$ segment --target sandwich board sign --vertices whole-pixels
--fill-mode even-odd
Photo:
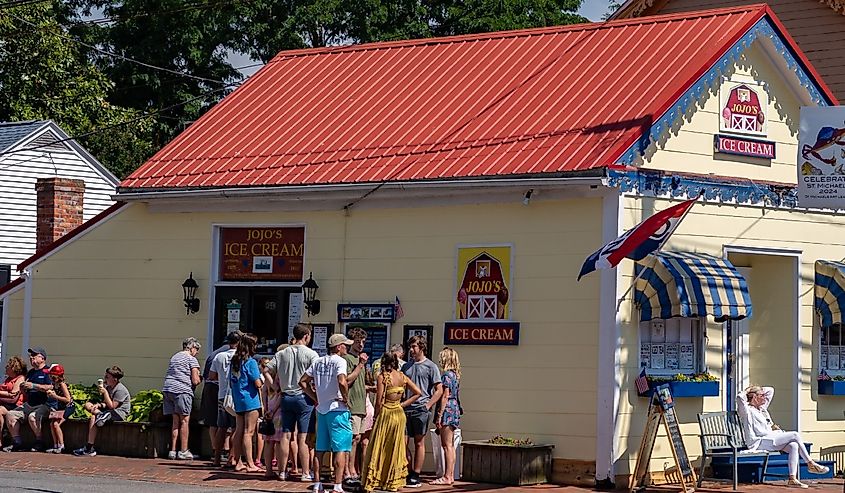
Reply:
[[[664,424],[677,470],[680,477],[681,492],[694,491],[697,478],[684,446],[669,384],[665,384],[655,388],[651,400],[645,428],[636,463],[629,492],[645,488],[649,482],[648,469],[660,423]]]

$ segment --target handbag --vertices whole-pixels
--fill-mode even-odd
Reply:
[[[271,419],[263,419],[258,426],[258,432],[263,435],[268,436],[276,435],[276,431],[274,423]]]
[[[231,380],[230,378],[225,396],[223,400],[223,408],[226,412],[232,416],[237,416],[233,401],[231,385]],[[237,379],[239,379],[239,372],[231,374]]]

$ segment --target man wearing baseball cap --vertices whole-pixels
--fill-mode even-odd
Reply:
[[[28,372],[25,380],[21,385],[21,391],[25,393],[23,405],[13,410],[9,411],[7,425],[13,440],[12,444],[3,448],[3,451],[23,451],[20,426],[20,422],[23,418],[27,420],[36,438],[36,442],[31,451],[43,452],[45,448],[42,438],[42,422],[49,414],[51,409],[47,402],[48,400],[47,391],[52,390],[53,386],[47,365],[47,351],[42,347],[28,348],[31,368]]]
[[[303,391],[316,402],[317,418],[317,430],[316,451],[314,492],[318,493],[322,491],[323,487],[317,475],[320,470],[320,462],[325,452],[332,452],[334,459],[334,492],[343,492],[342,482],[348,454],[351,450],[352,442],[352,428],[348,403],[347,362],[343,357],[347,354],[348,346],[354,342],[342,334],[333,334],[328,341],[328,354],[315,360],[298,382]]]

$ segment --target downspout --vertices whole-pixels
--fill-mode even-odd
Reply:
[[[622,269],[617,268],[606,270],[600,270],[600,291],[597,372],[596,433],[596,482],[615,482],[615,463],[618,449],[617,422],[620,394],[620,385],[617,381],[620,357],[619,353],[621,329],[616,304]],[[606,243],[618,237],[621,233],[622,217],[622,196],[617,188],[609,188],[602,201],[602,242]]]
[[[22,326],[22,348],[20,354],[26,355],[30,346],[31,315],[32,311],[32,270],[28,268],[21,273],[21,275],[24,279],[24,300]]]

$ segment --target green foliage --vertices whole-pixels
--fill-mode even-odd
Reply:
[[[517,446],[515,447],[524,446],[533,446],[533,441],[529,438],[518,439],[507,437],[500,435],[495,435],[492,439],[488,440],[488,443],[502,445]]]
[[[0,10],[0,88],[4,94],[0,101],[0,121],[51,119],[72,136],[89,133],[103,126],[123,122],[137,116],[137,112],[113,104],[107,99],[115,84],[86,58],[86,53],[67,38],[50,3],[42,2]],[[126,173],[127,167],[147,157],[153,151],[147,136],[151,122],[140,121],[88,138],[79,138],[80,142],[107,167],[120,176]]]
[[[648,377],[649,382],[658,383],[663,383],[672,381],[681,382],[699,382],[718,381],[717,377],[712,375],[707,372],[698,372],[700,373],[688,374],[679,373],[669,377]]]
[[[152,412],[162,409],[163,401],[163,394],[158,390],[154,389],[140,392],[132,397],[131,406],[131,411],[126,421],[131,422],[150,422]]]
[[[70,419],[79,419],[86,420],[92,415],[83,409],[83,404],[87,401],[98,403],[102,401],[102,397],[96,385],[87,386],[80,384],[69,384],[68,387],[69,391],[74,402],[76,404],[74,412],[70,417]]]

